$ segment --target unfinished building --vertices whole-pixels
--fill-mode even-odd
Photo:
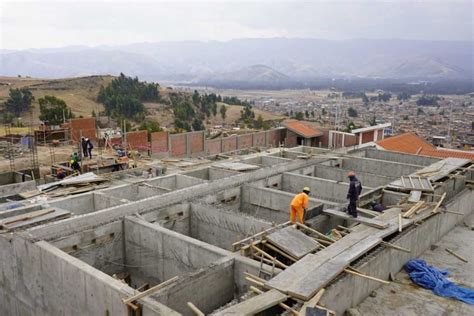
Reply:
[[[358,304],[392,274],[398,272],[407,260],[416,257],[438,240],[473,211],[474,197],[472,190],[473,170],[471,160],[451,158],[441,160],[428,157],[394,153],[367,148],[345,153],[306,147],[295,147],[221,160],[193,169],[135,181],[131,181],[86,193],[27,203],[13,209],[0,204],[0,224],[3,230],[0,236],[0,315],[195,315],[304,314],[306,308],[314,307],[338,315]],[[355,171],[364,188],[360,200],[360,217],[353,220],[342,212],[349,184],[346,175],[349,170]],[[306,185],[312,189],[305,225],[288,224],[290,200]],[[388,207],[384,213],[371,212],[369,204],[374,201]],[[330,235],[335,229],[341,236]]]

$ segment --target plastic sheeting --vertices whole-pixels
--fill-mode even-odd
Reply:
[[[472,289],[462,287],[445,278],[449,275],[448,269],[441,270],[429,265],[422,259],[412,259],[405,264],[404,269],[409,274],[412,281],[418,285],[425,288],[430,289],[437,295],[445,297],[449,297],[457,299],[466,303],[474,305],[474,290]]]

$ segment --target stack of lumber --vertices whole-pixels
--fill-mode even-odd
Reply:
[[[2,219],[0,222],[0,228],[11,231],[11,230],[24,229],[28,227],[37,225],[69,217],[73,214],[69,211],[59,209],[51,208],[44,209],[35,211]]]
[[[352,232],[338,241],[328,246],[315,254],[309,254],[280,273],[275,277],[265,283],[265,287],[276,289],[290,296],[303,300],[308,300],[340,274],[342,271],[347,271],[350,263],[357,259],[378,245],[383,243],[383,238],[392,234],[399,229],[399,222],[398,217],[400,213],[400,209],[393,208],[386,211],[378,217],[378,220],[384,223],[387,228],[382,229],[360,225],[352,229]],[[414,219],[403,219],[400,224],[401,227],[406,227],[415,223],[431,215],[430,213],[415,214]]]

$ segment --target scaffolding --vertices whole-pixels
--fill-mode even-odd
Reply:
[[[5,124],[4,129],[5,127],[5,136],[6,138],[10,136],[10,140],[7,139],[7,145],[6,156],[8,156],[10,167],[11,172],[14,172],[15,170],[15,154],[13,148],[13,139],[10,128],[10,124]]]

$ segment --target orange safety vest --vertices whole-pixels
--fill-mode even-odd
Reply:
[[[300,193],[296,195],[291,202],[291,207],[292,207],[298,210],[301,210],[308,207],[309,198],[307,194],[305,193]]]

